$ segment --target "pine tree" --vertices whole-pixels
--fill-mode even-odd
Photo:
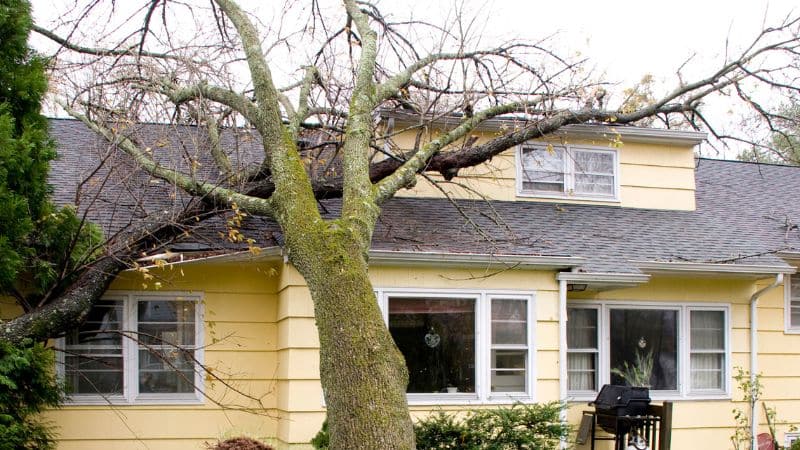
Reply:
[[[58,279],[58,268],[77,262],[99,236],[96,229],[84,230],[77,249],[70,249],[75,233],[80,232],[82,227],[73,210],[69,208],[56,209],[50,201],[47,179],[49,164],[56,156],[54,143],[48,138],[48,121],[40,112],[42,99],[47,90],[46,66],[48,62],[28,47],[27,40],[32,23],[30,5],[26,0],[0,0],[0,212],[0,284],[0,292],[7,293],[14,291],[18,295],[35,296],[51,287]]]

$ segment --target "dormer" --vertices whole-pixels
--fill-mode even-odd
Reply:
[[[399,192],[398,196],[431,197],[442,198],[445,194],[460,199],[482,199],[506,201],[531,201],[564,204],[594,204],[634,208],[677,210],[695,210],[695,147],[706,139],[706,133],[599,124],[595,125],[569,125],[544,139],[530,141],[504,152],[482,165],[459,171],[459,176],[449,182],[436,175],[419,176],[417,183],[413,188]],[[423,129],[411,128],[416,124],[410,116],[388,113],[394,130],[403,130],[392,137],[391,144],[401,150],[412,150],[416,143],[432,139],[457,124],[455,120],[439,119]],[[514,127],[514,121],[494,119],[486,122],[466,140],[454,145],[481,144]]]

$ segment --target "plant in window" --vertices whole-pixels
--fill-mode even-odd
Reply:
[[[653,353],[652,349],[645,353],[646,341],[642,337],[639,342],[639,347],[636,352],[634,363],[630,365],[628,361],[624,361],[621,367],[611,368],[611,373],[618,375],[629,385],[633,387],[650,387],[650,382],[653,370],[654,362]]]

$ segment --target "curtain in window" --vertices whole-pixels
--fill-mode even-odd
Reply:
[[[795,274],[790,276],[790,311],[788,312],[790,315],[790,327],[795,328],[800,328],[800,275]]]
[[[587,390],[593,391],[597,389],[596,383],[597,375],[598,336],[597,309],[571,308],[568,311],[567,333],[568,355],[568,390],[572,391]]]
[[[123,393],[123,367],[121,326],[123,315],[123,301],[100,300],[90,310],[87,320],[78,328],[67,333],[66,338],[64,374],[67,392],[73,394],[97,394],[110,395]]]
[[[522,153],[523,163],[523,189],[528,190],[558,192],[564,192],[565,174],[564,176],[565,158],[565,153],[563,148],[525,148]]]
[[[691,354],[690,360],[691,370],[691,389],[722,389],[724,385],[724,361],[725,349],[724,314],[720,311],[699,311],[695,310],[690,313],[691,334],[690,338]]]
[[[492,340],[491,363],[491,392],[526,392],[526,379],[528,346],[527,337],[527,300],[492,298],[491,303],[491,332]]]
[[[612,153],[575,150],[573,153],[573,160],[575,176],[575,193],[580,194],[595,194],[614,195],[614,159]]]

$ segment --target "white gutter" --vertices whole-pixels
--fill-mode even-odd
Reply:
[[[492,264],[503,265],[513,268],[529,267],[554,269],[561,268],[569,268],[583,264],[586,259],[578,257],[554,256],[532,256],[524,255],[456,253],[422,252],[371,250],[369,253],[370,263],[391,265],[429,265],[440,266],[444,265],[461,266],[484,266]]]
[[[757,311],[757,303],[760,297],[766,292],[775,288],[783,283],[784,277],[784,273],[780,273],[775,276],[774,282],[767,286],[755,292],[750,299],[750,387],[755,386],[758,369],[758,339],[757,334],[758,330]],[[757,441],[756,436],[757,431],[756,408],[758,398],[754,397],[750,401],[751,441],[751,450],[757,450]]]
[[[785,274],[795,273],[796,269],[790,266],[742,264],[703,263],[681,262],[643,261],[632,260],[628,261],[644,272],[653,273],[685,273],[715,275],[746,276]]]
[[[566,405],[568,392],[567,379],[568,376],[567,367],[567,280],[563,279],[559,279],[559,373],[559,397],[563,407],[560,413],[560,418],[561,422],[566,424],[567,420],[567,414]],[[560,446],[562,450],[567,448],[567,441],[562,438]]]

